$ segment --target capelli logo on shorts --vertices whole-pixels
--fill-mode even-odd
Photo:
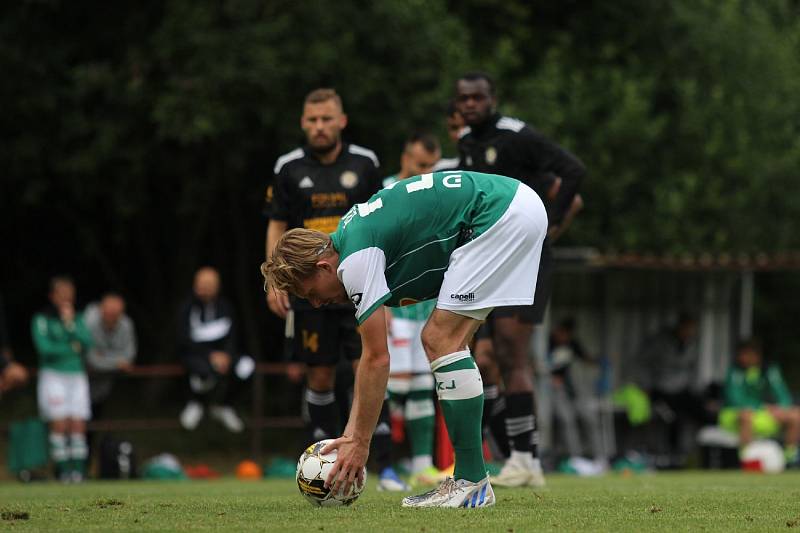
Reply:
[[[473,293],[469,293],[465,294],[451,294],[450,297],[461,302],[471,302],[475,300],[475,294]]]

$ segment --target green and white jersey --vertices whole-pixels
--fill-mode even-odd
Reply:
[[[72,324],[67,325],[60,319],[56,310],[51,306],[42,312],[35,314],[31,324],[32,338],[39,357],[39,369],[53,370],[65,373],[84,373],[83,357],[93,343],[91,334],[85,325],[82,314],[78,314]]]
[[[391,308],[391,313],[393,317],[398,318],[417,321],[426,321],[431,314],[436,305],[436,301],[432,299],[414,304]],[[392,187],[395,183],[399,181],[397,174],[386,176],[382,181],[383,187]],[[457,164],[449,167],[450,168],[457,167]]]
[[[387,187],[391,187],[400,180],[398,180],[397,174],[393,174],[386,177],[382,180],[382,185],[385,189]]]
[[[417,303],[400,307],[391,307],[391,313],[393,317],[421,322],[427,321],[436,306],[436,299],[431,299]]]
[[[421,175],[396,182],[372,196],[368,202],[353,206],[342,219],[331,237],[340,259],[337,273],[356,309],[356,318],[360,324],[381,305],[397,307],[437,298],[453,250],[485,233],[503,214],[513,199],[519,185],[517,180],[503,176],[464,171],[448,171]]]

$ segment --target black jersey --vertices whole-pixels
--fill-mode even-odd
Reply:
[[[355,204],[365,202],[382,187],[378,158],[372,150],[353,144],[343,143],[341,151],[335,162],[325,165],[313,156],[308,147],[301,147],[279,157],[275,165],[273,183],[267,187],[265,213],[269,218],[287,222],[287,229],[300,228],[314,229],[332,234],[337,228],[340,218]],[[305,300],[292,297],[292,307],[299,310],[307,310],[313,307]],[[326,308],[330,310],[352,309],[352,304],[330,305]]]
[[[288,229],[301,227],[331,233],[336,230],[339,220],[354,204],[365,202],[382,187],[378,160],[374,152],[354,144],[344,143],[337,159],[331,164],[322,164],[306,147],[298,148],[278,158],[274,168],[274,180],[267,190],[265,212],[272,219],[287,222]]]
[[[585,167],[579,159],[520,120],[496,114],[481,126],[463,129],[459,142],[460,168],[481,172],[509,176],[524,182],[538,193],[548,210],[549,221],[551,225],[560,223],[571,204],[585,173]],[[561,188],[554,201],[547,200],[547,193],[556,178],[562,178]]]

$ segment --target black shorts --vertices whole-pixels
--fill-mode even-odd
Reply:
[[[522,323],[538,325],[543,322],[550,296],[552,291],[553,273],[554,268],[552,251],[550,245],[549,239],[545,239],[542,250],[535,290],[534,302],[532,305],[518,306],[510,306],[498,307],[493,310],[490,316],[500,318],[516,318]]]
[[[357,323],[353,311],[349,309],[340,310],[322,309],[303,309],[295,311],[295,321],[293,351],[294,360],[305,363],[311,366],[335,366],[342,356],[350,361],[359,359],[361,354],[361,340],[357,328]]]

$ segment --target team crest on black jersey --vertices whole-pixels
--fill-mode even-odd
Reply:
[[[496,162],[497,158],[497,151],[495,147],[491,146],[486,149],[485,156],[486,163],[492,165]]]
[[[342,173],[340,177],[340,183],[344,188],[348,189],[352,189],[357,185],[359,180],[358,175],[354,172],[349,170]]]

